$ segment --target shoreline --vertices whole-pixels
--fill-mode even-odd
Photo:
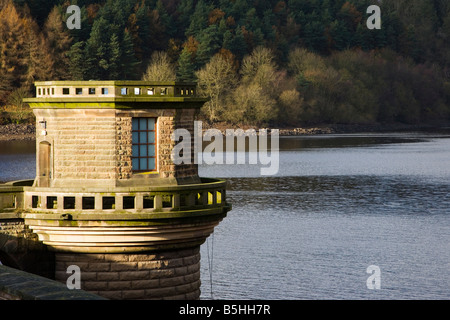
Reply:
[[[0,125],[0,141],[30,141],[36,139],[36,129],[34,124],[7,124],[5,125]]]
[[[306,136],[311,135],[334,134],[365,133],[376,133],[399,132],[411,131],[430,130],[438,130],[446,128],[450,128],[450,123],[432,124],[421,124],[415,125],[396,123],[390,124],[337,124],[310,126],[291,128],[279,128],[279,136]],[[5,125],[0,125],[0,141],[32,141],[36,139],[36,128],[34,124],[7,124]],[[235,127],[222,123],[211,125],[203,124],[203,131],[210,129],[218,129],[225,135],[226,129],[231,129],[235,130],[239,129],[248,130],[246,129],[265,130],[269,130],[272,128],[264,128],[256,129],[250,126]]]

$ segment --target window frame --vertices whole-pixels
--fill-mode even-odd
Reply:
[[[156,172],[158,171],[158,146],[157,141],[158,137],[157,132],[157,117],[132,117],[132,128],[131,132],[132,138],[132,147],[131,160],[132,172],[137,174],[141,173]],[[141,169],[141,163],[142,159],[147,159],[147,169]],[[141,146],[147,146],[147,153],[143,156],[140,154]],[[141,120],[146,118],[146,129],[141,129]],[[153,118],[154,124],[153,129],[149,130],[149,120]],[[154,159],[154,167],[149,170],[149,159]],[[141,134],[145,132],[146,140],[148,140],[144,143],[141,143]],[[154,137],[153,142],[149,142],[148,139],[149,133],[153,133]],[[137,133],[137,143],[133,140],[133,133]],[[149,151],[150,147],[153,147],[153,156],[149,156]],[[138,155],[133,152],[135,147],[137,147]],[[134,122],[136,119],[138,127],[135,129]],[[134,162],[137,158],[137,168],[135,167]]]

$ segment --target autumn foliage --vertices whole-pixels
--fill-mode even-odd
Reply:
[[[28,116],[21,117],[23,107],[17,97],[33,94],[33,83],[38,80],[143,79],[152,80],[173,79],[198,82],[199,93],[210,99],[201,112],[202,119],[212,122],[225,121],[235,124],[289,126],[317,123],[361,123],[394,122],[418,123],[450,119],[450,3],[446,0],[384,0],[380,3],[382,18],[382,30],[368,30],[366,9],[374,0],[252,0],[219,1],[215,0],[79,0],[75,3],[81,7],[81,29],[68,30],[66,9],[73,1],[61,0],[0,0],[0,107],[2,111],[0,123],[26,121]]]

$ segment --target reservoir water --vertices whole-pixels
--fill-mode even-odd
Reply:
[[[233,208],[201,249],[202,259],[201,263],[202,299],[278,299],[289,300],[312,299],[450,299],[450,130],[439,132],[325,135],[280,138],[280,162],[278,175],[261,177],[259,165],[200,165],[200,176],[226,178],[228,182],[227,198]],[[0,181],[35,178],[34,142],[0,142]],[[375,275],[379,279],[380,289],[369,289]],[[368,266],[379,267],[380,274],[367,273]]]

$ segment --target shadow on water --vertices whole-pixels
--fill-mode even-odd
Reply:
[[[409,143],[422,142],[427,140],[423,138],[386,135],[379,135],[371,134],[365,135],[357,134],[342,134],[340,135],[322,135],[302,137],[284,137],[280,141],[280,150],[289,151],[322,148],[338,148],[361,147],[366,147],[384,144]]]

